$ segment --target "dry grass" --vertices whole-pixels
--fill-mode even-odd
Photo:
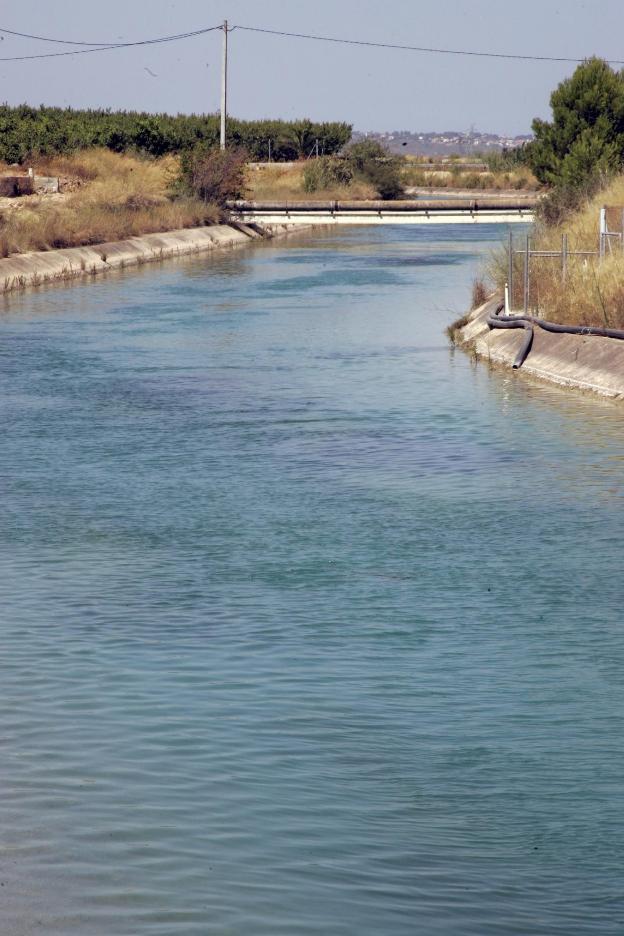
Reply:
[[[624,328],[624,253],[619,242],[613,239],[613,252],[599,263],[597,257],[569,257],[567,275],[563,283],[560,259],[532,258],[530,271],[531,277],[530,302],[532,308],[545,318],[567,324],[592,325],[604,327]],[[624,206],[624,176],[620,176],[605,189],[589,201],[584,208],[558,226],[538,226],[532,244],[533,249],[561,251],[562,234],[568,234],[568,251],[580,250],[597,251],[599,244],[599,214],[602,205]],[[500,288],[507,278],[507,258],[502,252],[493,258],[490,270],[491,277]],[[521,272],[522,258],[516,258],[516,270],[515,307],[521,305]]]
[[[608,257],[599,264],[594,260],[575,262],[571,267],[566,283],[562,285],[560,275],[547,268],[546,261],[540,261],[540,267],[532,274],[534,294],[530,303],[536,306],[544,317],[550,320],[568,324],[591,325],[624,329],[624,257]]]
[[[305,192],[303,188],[303,179],[304,161],[293,164],[275,164],[249,168],[248,179],[249,198],[253,200],[296,200],[301,201],[353,199],[369,199],[377,197],[375,188],[367,183],[357,180],[346,186],[335,187],[328,189],[320,189],[312,193]]]
[[[76,246],[118,240],[131,236],[211,223],[219,220],[219,212],[215,207],[196,199],[171,199],[169,190],[177,169],[177,162],[172,156],[159,160],[148,160],[104,150],[90,150],[68,157],[58,157],[38,160],[35,165],[36,174],[58,175],[81,183],[77,191],[62,197],[35,197],[18,201],[0,215],[0,256],[36,250]]]
[[[489,292],[486,284],[482,278],[478,277],[473,280],[471,302],[471,310],[475,310],[485,303],[488,298]]]
[[[480,190],[502,191],[513,190],[534,191],[539,188],[539,184],[529,169],[524,168],[507,172],[473,171],[427,170],[426,164],[408,163],[403,167],[402,178],[404,185],[423,188],[450,188]]]
[[[292,164],[277,164],[250,167],[248,174],[249,198],[256,200],[315,200],[338,199],[364,199],[377,197],[374,187],[357,179],[348,186],[319,190],[307,194],[303,188],[303,173],[305,162]],[[517,190],[532,191],[539,188],[537,181],[528,168],[505,173],[478,172],[474,171],[462,172],[448,170],[432,171],[426,168],[426,163],[408,159],[400,172],[403,185],[425,188],[451,188],[481,190]]]

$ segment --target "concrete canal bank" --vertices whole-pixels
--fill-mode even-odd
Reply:
[[[0,293],[95,275],[111,270],[219,248],[243,246],[255,239],[282,235],[294,230],[289,224],[253,226],[238,223],[177,230],[134,237],[126,240],[81,247],[27,253],[0,259]]]
[[[553,334],[536,327],[530,352],[519,372],[560,385],[591,392],[614,399],[624,399],[624,342],[616,339],[587,335]],[[449,332],[454,343],[489,363],[511,368],[525,337],[523,329],[489,329],[488,318],[500,304],[500,296],[495,296],[453,325]]]

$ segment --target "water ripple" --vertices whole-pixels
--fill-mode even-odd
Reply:
[[[444,346],[445,308],[462,308],[479,251],[501,237],[497,228],[326,231],[236,254],[190,259],[81,286],[13,297],[0,318],[2,449],[0,724],[0,931],[8,935],[153,936],[223,934],[435,934],[471,936],[591,936],[622,933],[624,650],[620,559],[623,537],[621,409],[476,367]]]

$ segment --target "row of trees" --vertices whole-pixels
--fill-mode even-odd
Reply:
[[[554,188],[556,200],[572,204],[608,174],[624,168],[624,71],[614,71],[606,61],[593,57],[578,67],[572,76],[561,83],[551,96],[552,121],[537,119],[533,122],[535,140],[523,147],[495,157],[498,169],[526,163],[540,181]],[[119,152],[130,150],[154,156],[218,147],[220,130],[219,115],[157,115],[140,112],[1,105],[0,110],[0,160],[22,163],[36,155],[66,154],[84,148],[100,146]],[[352,136],[349,123],[275,120],[246,121],[228,120],[228,142],[234,149],[244,150],[250,160],[293,160],[313,154],[329,157],[341,152]],[[324,175],[341,175],[333,181],[344,185],[343,175],[356,173],[367,178],[388,198],[400,194],[396,161],[385,152],[359,151],[352,146],[349,161],[326,161],[310,172],[306,183],[310,190],[327,185]]]
[[[99,146],[118,152],[135,151],[154,156],[180,152],[203,144],[206,148],[219,145],[220,126],[219,115],[171,115],[124,111],[64,109],[60,108],[0,105],[0,159],[10,163],[22,163],[35,155],[67,154],[80,149]],[[263,161],[269,158],[279,161],[298,159],[316,152],[328,155],[338,152],[351,138],[352,127],[348,123],[334,122],[315,123],[309,120],[286,121],[276,120],[243,121],[231,118],[228,122],[228,140],[233,146],[245,149],[251,159]]]

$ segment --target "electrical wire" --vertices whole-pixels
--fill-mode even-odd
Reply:
[[[19,56],[5,57],[0,57],[0,62],[27,61],[35,59],[45,59],[91,53],[96,52],[108,51],[123,47],[111,45],[99,47],[75,50],[63,52],[35,54]]]
[[[8,30],[0,27],[0,34],[4,33],[21,37],[68,45],[86,45],[95,47],[77,49],[61,52],[43,53],[10,57],[0,57],[0,61],[24,61],[34,59],[41,59],[91,53],[123,48],[153,45],[172,42],[203,35],[223,28],[222,24],[183,33],[162,37],[129,42],[107,43],[86,43],[35,36]]]
[[[477,57],[507,60],[580,64],[587,59],[577,58],[505,53],[418,46],[303,33],[298,33],[244,25],[235,25],[227,28],[229,33],[237,29],[245,31],[288,38],[293,38],[355,46],[443,55]],[[221,24],[174,35],[131,42],[86,42],[40,36],[0,27],[0,34],[64,45],[89,47],[60,52],[32,54],[20,56],[0,57],[0,62],[23,61],[92,53],[117,49],[152,45],[177,41],[202,35],[225,28]],[[624,60],[613,60],[606,61],[613,65],[624,65]]]
[[[0,26],[0,34],[5,34],[17,37],[32,39],[39,41],[65,45],[99,47],[115,47],[154,44],[162,42],[168,42],[191,37],[224,28],[221,23],[219,25],[211,27],[205,27],[195,30],[153,39],[142,40],[131,42],[125,42],[77,41],[40,36],[8,29]],[[232,30],[228,28],[228,33]]]
[[[249,26],[239,25],[235,28],[246,31],[262,33],[278,36],[304,39],[350,45],[447,55],[467,56],[530,61],[575,63],[580,64],[587,59],[518,54],[460,50],[417,46],[351,39],[311,34],[294,33]],[[624,65],[624,61],[608,60],[611,64]]]
[[[75,41],[41,36],[17,31],[6,28],[0,28],[0,33],[16,37],[31,39],[44,42],[76,46],[87,46],[91,47],[98,46],[112,46],[116,44],[110,42],[84,41]]]

